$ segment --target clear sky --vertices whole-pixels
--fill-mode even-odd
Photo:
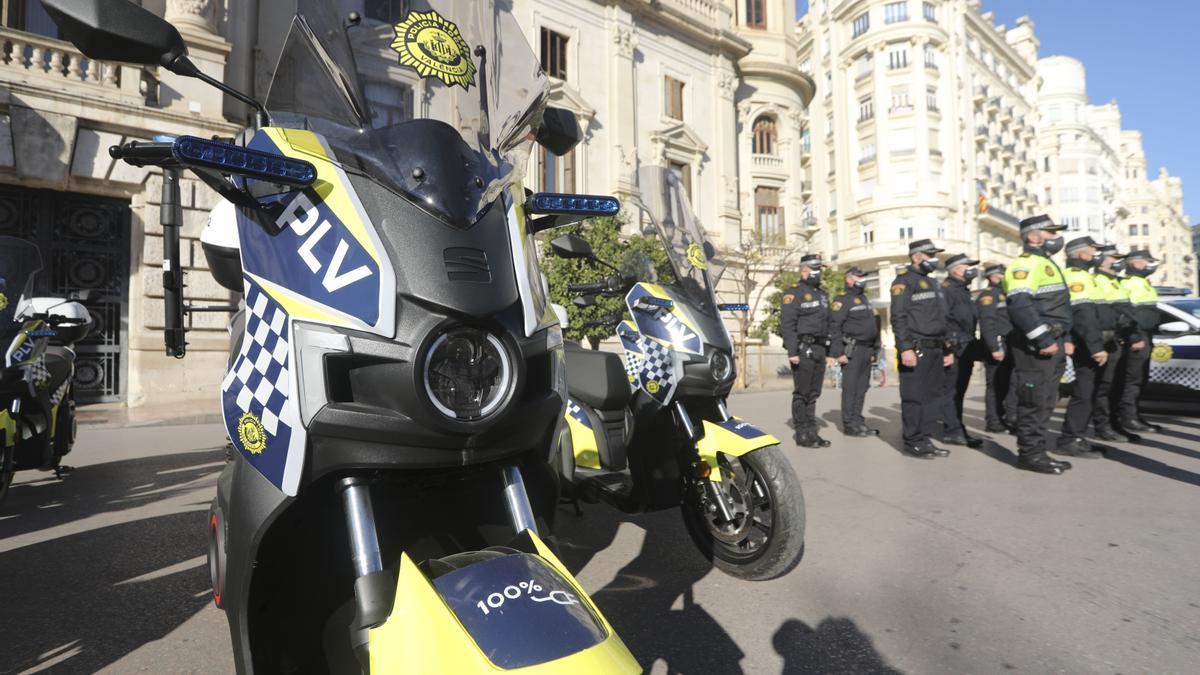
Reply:
[[[1200,0],[1145,0],[1134,2],[1115,0],[983,0],[983,10],[995,12],[997,21],[1011,27],[1018,16],[1027,15],[1034,21],[1042,56],[1067,55],[1079,59],[1086,68],[1089,99],[1094,103],[1104,103],[1116,98],[1121,107],[1123,128],[1141,130],[1147,156],[1149,177],[1154,178],[1161,166],[1183,179],[1185,197],[1193,223],[1200,222],[1200,168],[1200,32]],[[807,11],[807,1],[797,0],[798,17]]]

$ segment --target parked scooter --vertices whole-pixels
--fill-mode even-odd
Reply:
[[[336,14],[334,1],[299,0],[264,106],[199,72],[175,28],[126,0],[43,0],[61,31],[91,59],[155,64],[208,82],[258,109],[258,125],[242,144],[183,137],[111,148],[114,158],[162,169],[167,353],[186,355],[185,307],[179,267],[179,171],[192,171],[235,207],[223,219],[236,238],[213,232],[202,243],[215,279],[244,296],[244,314],[234,322],[234,359],[221,385],[224,420],[236,452],[220,476],[208,524],[214,602],[226,612],[239,672],[638,672],[638,665],[591,600],[538,535],[553,517],[559,491],[549,455],[566,400],[562,335],[543,290],[533,239],[537,231],[620,210],[615,198],[526,193],[521,182],[534,140],[562,155],[581,140],[571,113],[544,108],[549,85],[506,3],[483,0],[412,0],[405,20],[392,27]]]
[[[655,283],[649,264],[616,266],[596,259],[588,242],[574,235],[559,236],[550,244],[554,254],[606,264],[618,272],[602,283],[568,285],[580,305],[593,304],[595,295],[624,296],[629,315],[609,317],[624,348],[624,360],[615,353],[587,350],[568,342],[567,369],[570,396],[559,454],[561,473],[585,500],[604,500],[627,512],[681,507],[684,523],[695,544],[721,570],[747,580],[766,580],[784,575],[798,564],[804,551],[805,509],[799,481],[775,438],[730,415],[725,401],[735,378],[732,343],[719,312],[723,310],[746,311],[744,306],[717,305],[714,289],[722,268],[692,211],[680,179],[667,168],[643,167],[638,173],[642,204],[641,223],[659,233],[676,278],[669,284]]]
[[[0,346],[3,356],[0,371],[0,481],[0,502],[6,497],[16,471],[34,469],[53,472],[61,479],[72,469],[60,462],[72,449],[76,434],[76,422],[73,383],[75,356],[72,345],[88,335],[92,327],[91,315],[82,304],[71,300],[33,296],[36,275],[42,268],[40,252],[33,243],[13,237],[0,236]]]

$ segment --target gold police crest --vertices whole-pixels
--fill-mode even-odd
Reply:
[[[1164,363],[1171,360],[1173,356],[1173,351],[1171,345],[1164,343],[1156,344],[1151,353],[1152,360],[1157,363]]]
[[[258,455],[263,453],[266,447],[267,439],[265,430],[259,418],[253,412],[246,412],[239,419],[237,427],[238,435],[244,449],[252,455]]]
[[[697,242],[692,242],[687,249],[687,258],[694,268],[705,270],[707,266],[707,258],[701,246]]]
[[[462,36],[457,26],[434,11],[424,12],[411,11],[405,19],[394,27],[396,36],[391,46],[400,56],[401,65],[412,67],[424,78],[437,78],[448,86],[461,85],[465,90],[475,83],[476,66],[471,59],[470,48]]]

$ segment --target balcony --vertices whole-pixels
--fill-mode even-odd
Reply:
[[[88,59],[68,43],[20,31],[0,28],[0,75],[6,82],[17,82],[67,91],[68,95],[83,102],[102,102],[128,107],[140,107],[157,102],[157,82],[146,68],[126,64],[101,62]]]
[[[981,125],[976,127],[975,138],[976,143],[981,144],[985,143],[989,136],[989,127],[986,125]]]
[[[1002,146],[1002,151],[1005,156],[1009,158],[1014,157],[1016,150],[1015,144],[1006,144]]]
[[[775,171],[782,171],[784,168],[784,161],[782,157],[776,155],[762,154],[753,154],[753,166],[757,169],[763,169]]]
[[[994,112],[998,112],[1000,108],[1000,97],[993,97],[988,99],[984,109]]]
[[[1001,193],[1009,196],[1014,195],[1016,191],[1015,182],[1006,182]]]
[[[732,22],[732,10],[728,8],[719,0],[661,0],[659,4],[673,13],[690,19],[692,23],[697,23],[710,29],[727,30],[731,28]]]
[[[806,197],[811,196],[812,192],[812,182],[807,180],[801,181],[801,192],[802,196]]]
[[[986,85],[977,85],[974,90],[973,101],[977,104],[983,103],[988,98],[988,89]]]
[[[803,229],[810,232],[818,229],[818,224],[817,220],[814,216],[810,215],[806,215],[801,222]]]

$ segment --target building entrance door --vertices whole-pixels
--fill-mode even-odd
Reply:
[[[39,295],[62,297],[73,291],[92,290],[96,295],[85,304],[97,325],[90,337],[77,345],[76,398],[79,403],[124,401],[126,386],[130,220],[129,203],[125,200],[0,184],[0,235],[16,236],[34,242],[40,248],[44,267],[36,289]]]

